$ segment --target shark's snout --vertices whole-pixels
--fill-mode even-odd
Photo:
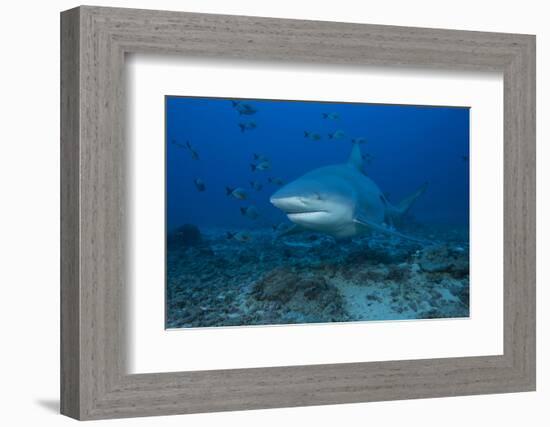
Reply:
[[[271,196],[270,201],[274,206],[284,211],[291,205],[293,204],[293,199],[296,199],[296,195],[288,191],[287,186],[285,186],[277,191]]]
[[[293,196],[284,196],[275,194],[270,198],[270,202],[276,207],[286,212],[291,212],[303,210],[305,207],[303,201],[299,197]]]

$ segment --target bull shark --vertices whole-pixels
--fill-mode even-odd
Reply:
[[[389,225],[396,218],[407,212],[418,197],[424,193],[427,183],[396,205],[390,203],[375,182],[363,173],[363,161],[359,143],[354,143],[347,163],[331,165],[315,169],[282,187],[271,196],[270,201],[274,206],[282,210],[295,226],[283,234],[291,234],[308,230],[327,234],[337,239],[345,239],[375,231],[419,242],[425,241],[402,234]]]

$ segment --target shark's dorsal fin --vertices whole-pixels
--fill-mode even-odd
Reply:
[[[351,153],[348,160],[348,164],[356,168],[360,171],[362,171],[363,163],[362,155],[361,152],[360,148],[360,144],[356,143],[353,143]]]

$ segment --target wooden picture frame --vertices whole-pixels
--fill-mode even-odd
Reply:
[[[493,33],[186,13],[81,6],[61,13],[61,413],[80,420],[314,405],[535,390],[535,37],[531,35]],[[455,70],[490,70],[504,73],[504,320],[503,355],[415,360],[127,375],[126,370],[125,279],[127,270],[125,212],[126,172],[124,110],[124,62],[126,53],[157,53],[201,57],[234,58],[356,65],[408,66]]]

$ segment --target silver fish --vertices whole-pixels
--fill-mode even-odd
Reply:
[[[250,165],[252,172],[259,171],[264,171],[269,170],[271,169],[271,165],[270,162],[266,161],[262,161],[262,162],[255,164],[250,164]]]
[[[186,141],[186,147],[189,151],[191,155],[194,160],[199,160],[199,156],[198,153],[192,145],[191,145],[189,141]]]
[[[304,137],[315,141],[318,141],[322,139],[322,136],[318,133],[306,131],[304,131]]]
[[[337,131],[328,134],[329,139],[341,139],[345,137],[345,133],[341,130],[337,130]]]
[[[228,232],[227,231],[226,236],[228,239],[232,239],[241,242],[247,242],[251,240],[251,236],[248,233],[244,232]]]
[[[285,232],[286,231],[293,227],[293,225],[292,223],[284,222],[272,226],[273,231],[279,233]]]
[[[233,99],[232,104],[234,109],[238,111],[239,115],[251,115],[255,114],[258,110],[253,107],[252,105],[238,101],[234,101]]]
[[[334,120],[339,119],[339,114],[337,113],[323,113],[322,115],[323,119],[327,119]]]
[[[194,181],[194,183],[196,187],[199,192],[202,192],[206,190],[206,187],[204,181],[199,178],[196,178]]]
[[[185,149],[186,147],[183,145],[177,142],[177,141],[173,139],[172,138],[171,143],[179,148],[181,148]]]
[[[226,187],[226,195],[235,197],[237,199],[241,200],[245,200],[247,199],[247,195],[245,190],[239,187],[236,188]]]
[[[252,206],[245,207],[241,207],[240,210],[241,214],[250,218],[254,220],[258,218],[260,214],[258,210],[255,206],[251,205]]]
[[[240,127],[242,133],[246,131],[252,130],[256,128],[257,127],[256,122],[253,121],[249,122],[242,122],[237,125]]]

